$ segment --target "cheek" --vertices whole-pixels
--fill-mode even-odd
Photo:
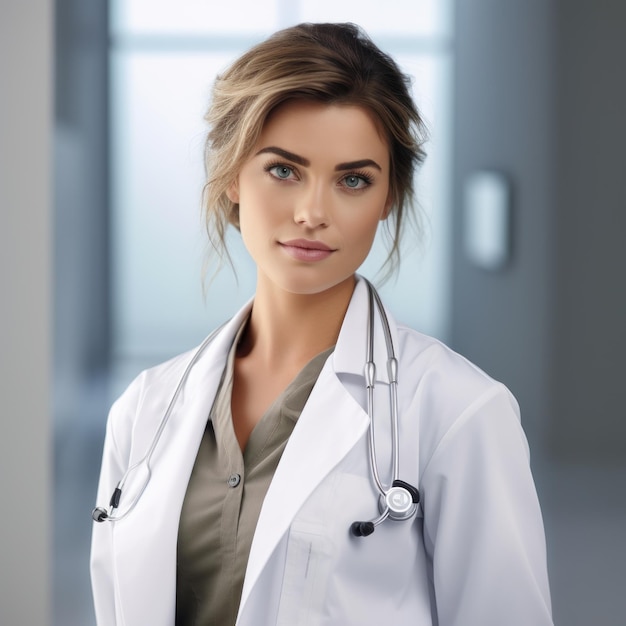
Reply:
[[[265,189],[262,184],[253,190],[240,190],[239,217],[240,232],[245,245],[250,252],[257,243],[270,241],[275,236],[276,230],[280,225],[283,214],[284,204],[274,191]]]
[[[263,223],[267,210],[267,202],[262,191],[250,191],[243,189],[240,193],[239,212],[240,210],[240,221],[244,224],[249,225]]]
[[[358,235],[361,249],[367,256],[371,248],[377,231],[378,226],[380,222],[378,219],[367,221],[367,223],[360,230]]]
[[[251,219],[257,219],[255,220],[269,219],[278,214],[283,210],[286,203],[286,194],[284,192],[278,193],[275,187],[266,180],[262,179],[261,181],[255,181],[255,184],[245,188],[241,187],[239,193],[241,210],[247,212]]]
[[[345,225],[346,230],[354,240],[357,246],[361,241],[363,247],[370,247],[375,236],[383,214],[379,203],[367,210],[359,212],[358,217],[356,216],[352,219],[350,224]]]

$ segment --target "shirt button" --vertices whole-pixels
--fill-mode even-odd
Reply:
[[[229,487],[234,488],[238,486],[241,481],[241,477],[238,473],[234,473],[230,475],[228,479],[228,483]]]

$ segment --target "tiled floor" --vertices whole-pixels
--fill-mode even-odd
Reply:
[[[559,626],[626,626],[626,472],[626,468],[606,469],[559,467],[548,464],[537,464],[535,473],[545,518],[555,623]],[[92,510],[101,452],[103,429],[102,418],[97,419],[92,415],[84,415],[83,421],[58,429],[56,440],[56,503],[54,592],[55,596],[55,626],[92,626],[95,622],[92,611],[88,568],[88,557]]]

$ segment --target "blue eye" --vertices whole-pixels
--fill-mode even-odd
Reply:
[[[284,180],[289,179],[293,173],[293,169],[285,165],[275,165],[270,167],[268,171],[277,178]]]
[[[350,174],[343,177],[343,183],[348,189],[353,190],[358,190],[363,189],[370,185],[372,181],[367,177],[363,175]]]

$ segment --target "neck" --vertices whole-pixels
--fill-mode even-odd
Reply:
[[[275,285],[259,277],[255,298],[249,324],[239,350],[241,356],[253,355],[268,367],[279,369],[286,368],[299,368],[319,353],[335,345],[356,281],[354,276],[323,292],[311,294],[295,294],[278,289]]]

